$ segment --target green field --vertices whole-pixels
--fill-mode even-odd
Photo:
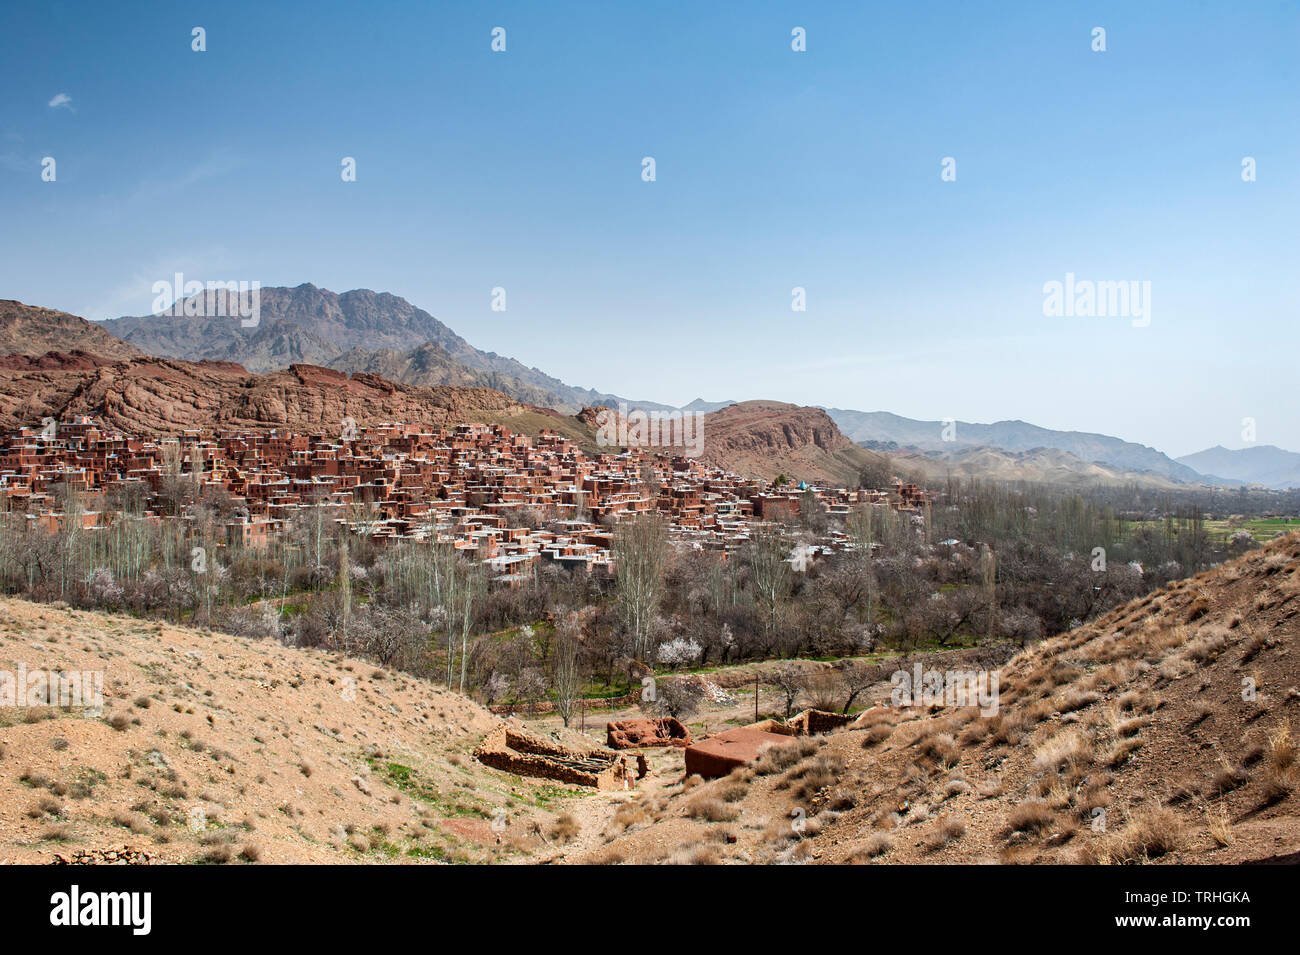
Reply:
[[[1278,536],[1300,528],[1300,517],[1274,517],[1272,518],[1206,520],[1205,525],[1206,530],[1214,540],[1225,540],[1237,531],[1246,530],[1260,543],[1266,543]]]

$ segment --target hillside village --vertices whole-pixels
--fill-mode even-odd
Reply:
[[[930,499],[922,488],[896,480],[891,488],[874,490],[778,485],[742,477],[691,458],[638,449],[589,456],[569,438],[545,429],[535,438],[495,425],[463,425],[443,430],[398,423],[347,429],[341,436],[245,431],[188,431],[175,438],[127,435],[104,426],[91,416],[79,415],[39,428],[25,427],[0,434],[0,496],[7,512],[25,514],[27,526],[60,533],[72,525],[91,533],[109,526],[125,503],[148,523],[184,514],[175,501],[175,484],[186,485],[196,499],[215,493],[225,499],[224,545],[246,549],[264,548],[302,509],[320,508],[335,522],[378,543],[435,539],[484,564],[501,583],[517,583],[541,560],[605,575],[611,571],[612,525],[629,516],[656,510],[669,521],[670,538],[693,548],[732,552],[747,540],[752,523],[794,518],[808,494],[821,503],[829,515],[842,517],[861,504],[919,513]],[[836,550],[848,544],[842,531],[831,531],[823,545]]]

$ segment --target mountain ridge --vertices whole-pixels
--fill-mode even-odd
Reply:
[[[13,302],[0,303],[0,349],[41,359],[50,373],[58,366],[85,362],[76,352],[116,359],[156,356],[182,361],[232,363],[251,375],[274,374],[297,364],[374,377],[409,387],[491,389],[537,411],[548,408],[566,416],[594,406],[668,410],[673,406],[576,388],[516,360],[476,349],[441,321],[398,296],[360,288],[338,294],[306,282],[294,288],[276,287],[261,290],[258,324],[250,329],[231,317],[129,316],[94,324],[72,315]],[[1175,461],[1153,448],[1099,433],[1051,430],[1017,419],[981,424],[957,421],[945,442],[944,422],[911,419],[893,413],[817,407],[846,438],[868,454],[887,450],[899,459],[890,466],[933,481],[952,475],[1077,486],[1136,482],[1166,488],[1204,484],[1262,483],[1284,487],[1300,481],[1300,455],[1295,470],[1237,479],[1233,467],[1197,469],[1207,451]],[[698,397],[681,409],[713,416],[741,405],[746,409],[713,419],[725,445],[722,456],[733,455],[750,470],[769,470],[751,458],[764,445],[793,468],[806,468],[810,480],[850,483],[850,470],[880,462],[839,445],[833,451],[795,451],[753,415],[763,405],[793,416],[782,426],[789,435],[826,428],[804,420],[811,408],[777,402],[710,402]],[[744,436],[730,425],[742,418],[759,430]],[[1070,457],[1046,454],[1050,448]]]
[[[260,289],[258,326],[248,328],[226,316],[177,317],[166,313],[108,319],[98,324],[144,353],[192,361],[213,360],[236,361],[257,374],[282,369],[286,354],[298,361],[344,370],[382,373],[381,369],[400,369],[409,377],[392,379],[404,384],[431,386],[452,384],[454,379],[474,382],[474,386],[496,387],[518,399],[572,413],[585,406],[628,400],[617,396],[572,386],[518,360],[475,348],[443,322],[398,295],[357,288],[339,294],[305,282],[295,287],[269,287]],[[419,353],[432,343],[446,356],[432,367]],[[665,411],[667,405],[645,401],[628,403],[644,408]],[[219,292],[215,301],[225,304]]]
[[[1094,432],[1056,431],[1016,419],[984,424],[957,421],[950,423],[952,440],[944,440],[946,422],[911,419],[889,412],[862,412],[849,409],[827,408],[827,412],[846,435],[860,443],[871,441],[895,441],[900,447],[928,451],[950,452],[959,447],[989,446],[1008,451],[1024,452],[1042,448],[1052,448],[1068,452],[1083,461],[1135,473],[1149,472],[1185,483],[1205,483],[1204,475],[1151,447]]]
[[[1222,481],[1243,484],[1261,484],[1271,487],[1285,489],[1300,487],[1300,455],[1272,445],[1259,445],[1233,450],[1217,445],[1202,451],[1180,457],[1176,460],[1203,473],[1219,475]]]

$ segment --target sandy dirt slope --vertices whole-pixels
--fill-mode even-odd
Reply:
[[[588,796],[585,790],[511,776],[477,764],[468,754],[497,719],[472,701],[410,677],[338,655],[126,618],[7,600],[0,601],[0,670],[102,671],[105,700],[102,716],[52,706],[0,706],[0,859],[11,862],[43,862],[88,855],[97,859],[130,847],[155,862],[325,862],[524,861],[552,851],[550,829],[566,806]]]

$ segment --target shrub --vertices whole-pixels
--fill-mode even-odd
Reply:
[[[128,714],[124,713],[114,713],[107,720],[110,726],[117,731],[124,731],[131,725],[131,720]]]
[[[1055,821],[1055,817],[1050,808],[1044,801],[1035,799],[1025,802],[1013,808],[1007,818],[1007,834],[1018,832],[1041,833],[1050,828]]]
[[[941,817],[927,844],[932,851],[942,848],[964,836],[966,831],[965,823],[960,820],[946,817]]]
[[[1033,764],[1034,769],[1040,772],[1057,772],[1069,765],[1080,765],[1090,759],[1092,754],[1092,745],[1078,729],[1072,729],[1050,739],[1036,749]]]
[[[719,799],[710,797],[702,797],[694,800],[686,806],[686,814],[689,818],[703,820],[710,822],[725,822],[732,821],[738,816],[738,810]]]
[[[864,842],[861,848],[850,857],[850,861],[855,861],[859,859],[873,859],[888,853],[893,847],[893,839],[888,833],[878,832],[869,836]]]
[[[1291,736],[1290,723],[1281,723],[1269,737],[1269,751],[1270,765],[1274,771],[1281,773],[1290,768],[1296,760],[1296,748]]]
[[[1179,848],[1185,839],[1185,824],[1176,811],[1158,806],[1152,806],[1138,812],[1126,822],[1126,826],[1104,845],[1109,861],[1124,864],[1140,863],[1162,856]]]
[[[582,827],[571,813],[564,813],[557,818],[550,829],[550,837],[562,844],[567,844],[577,837]]]

